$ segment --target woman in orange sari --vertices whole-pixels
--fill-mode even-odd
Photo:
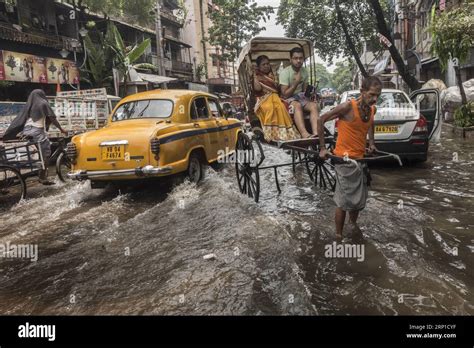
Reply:
[[[289,114],[285,106],[278,95],[278,86],[272,71],[269,58],[263,55],[258,57],[256,61],[257,67],[255,71],[253,84],[257,102],[254,110],[261,123],[263,130],[265,141],[280,141],[300,139],[301,137],[293,123]]]

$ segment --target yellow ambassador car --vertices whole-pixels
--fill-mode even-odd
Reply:
[[[73,179],[80,180],[90,179],[93,188],[104,187],[106,183],[113,181],[135,180],[147,177],[158,177],[187,172],[191,181],[198,182],[203,176],[203,165],[213,163],[224,154],[229,155],[234,152],[238,135],[241,130],[241,123],[236,119],[226,118],[215,96],[207,93],[184,90],[154,90],[129,96],[121,100],[109,117],[107,125],[101,129],[75,136],[68,145],[67,153],[72,163],[71,170],[68,176]]]

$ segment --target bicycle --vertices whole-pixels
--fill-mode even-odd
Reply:
[[[68,143],[72,137],[68,137],[66,138],[58,138],[57,141],[52,143],[52,145],[57,145],[56,149],[52,154],[50,158],[52,159],[56,158],[55,165],[57,175],[61,182],[69,182],[70,180],[67,174],[71,169],[71,162],[67,155],[66,148]]]

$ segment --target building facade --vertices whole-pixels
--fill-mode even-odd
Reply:
[[[86,35],[85,27],[87,22],[93,21],[97,30],[104,33],[107,27],[107,21],[111,20],[115,24],[127,46],[133,46],[148,38],[152,42],[147,51],[136,63],[147,63],[158,66],[156,31],[154,23],[145,28],[122,18],[105,18],[101,15],[85,11],[79,13],[67,0],[20,0],[12,1],[0,0],[0,73],[0,100],[24,101],[33,89],[41,88],[49,95],[55,94],[58,82],[62,89],[72,89],[78,87],[80,79],[77,75],[84,66],[84,60],[88,56],[84,54],[83,43],[83,35]],[[184,41],[182,35],[183,22],[174,13],[179,7],[177,0],[162,0],[160,15],[162,26],[162,39],[160,44],[163,48],[166,75],[177,79],[168,85],[169,88],[187,88],[187,83],[194,81],[191,46]],[[150,74],[158,74],[153,71],[144,71]],[[81,84],[81,89],[88,86]]]
[[[415,76],[422,84],[431,79],[441,79],[448,87],[456,85],[455,71],[450,61],[447,68],[443,72],[438,58],[431,53],[432,36],[428,29],[430,24],[432,9],[438,12],[447,11],[458,6],[462,6],[467,0],[393,0],[389,2],[393,16],[390,20],[394,43],[404,60],[411,74]],[[388,50],[376,56],[371,47],[371,43],[366,43],[360,58],[370,74],[374,74],[381,77],[385,85],[408,90],[408,88],[397,72],[397,68],[391,59]],[[461,74],[464,81],[474,78],[474,46],[467,60],[460,65]],[[360,71],[354,77],[355,85],[360,85]]]
[[[234,73],[236,70],[232,63],[223,61],[219,58],[222,52],[216,47],[211,45],[208,41],[207,33],[212,24],[210,17],[211,12],[220,10],[209,0],[186,0],[185,3],[186,10],[188,14],[185,22],[184,31],[184,41],[191,46],[191,55],[193,63],[196,80],[207,84],[209,92],[230,94],[235,91],[234,82]]]

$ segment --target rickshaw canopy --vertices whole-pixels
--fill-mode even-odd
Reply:
[[[243,48],[239,56],[238,65],[239,67],[245,61],[247,56],[254,64],[257,57],[261,55],[265,55],[269,57],[270,61],[289,61],[289,51],[295,47],[301,47],[304,51],[305,58],[311,58],[313,54],[312,44],[310,40],[304,39],[288,38],[266,37],[255,37],[248,42]]]

